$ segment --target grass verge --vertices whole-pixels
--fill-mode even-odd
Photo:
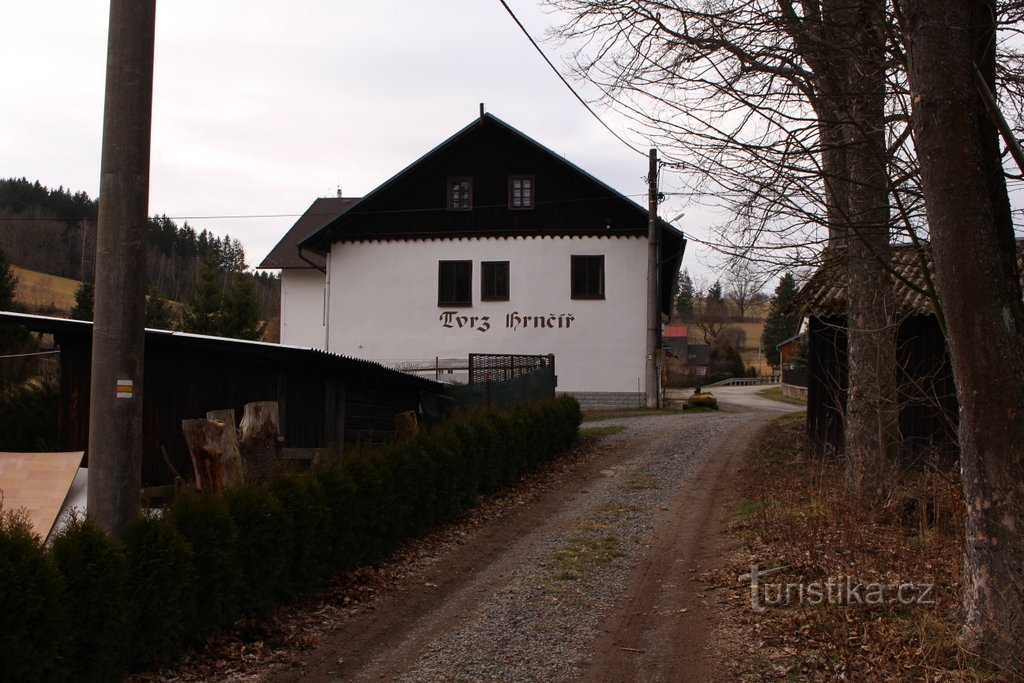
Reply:
[[[774,386],[760,391],[759,390],[758,395],[768,399],[800,406],[806,407],[806,401],[801,399],[790,397],[783,394],[781,387]]]
[[[808,460],[803,415],[787,415],[771,422],[759,434],[739,481],[740,497],[734,507],[731,533],[740,548],[716,579],[731,593],[728,623],[740,632],[740,648],[751,648],[733,673],[740,680],[947,680],[956,681],[1007,680],[964,650],[957,641],[963,504],[955,471],[934,465],[903,474],[883,505],[859,505],[847,497],[841,460]],[[762,578],[756,593],[761,612],[754,610],[751,582],[736,579],[752,570],[782,569]]]
[[[594,410],[589,410],[583,411],[583,423],[617,418],[653,415],[679,415],[680,411],[676,409],[665,408],[659,409],[638,408],[634,409]]]
[[[625,430],[625,426],[621,425],[610,425],[606,426],[583,428],[579,430],[579,434],[580,438],[586,438],[597,439],[619,433]]]

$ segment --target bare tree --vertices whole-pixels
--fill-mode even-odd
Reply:
[[[716,281],[705,288],[701,295],[695,299],[692,319],[692,323],[701,331],[703,342],[712,346],[729,321],[728,313],[720,282]]]
[[[996,128],[986,113],[979,89],[995,89],[996,0],[901,0],[909,59],[909,80],[914,96],[913,127],[920,154],[922,183],[932,235],[936,283],[943,308],[947,335],[960,403],[961,474],[966,504],[966,532],[963,599],[966,641],[989,660],[1003,667],[1012,676],[1024,676],[1024,544],[1020,541],[1024,520],[1024,422],[1019,413],[1024,403],[1024,318],[1019,265]]]
[[[726,268],[726,284],[728,298],[732,300],[736,307],[740,322],[744,321],[748,307],[763,294],[763,288],[766,280],[763,274],[756,270],[749,261],[742,259],[736,259]]]
[[[649,0],[549,0],[573,16],[558,32],[564,38],[582,43],[574,55],[577,74],[598,84],[615,107],[628,113],[661,148],[674,167],[683,170],[691,191],[713,194],[734,216],[717,247],[729,254],[779,268],[817,261],[823,251],[856,295],[849,298],[850,388],[847,404],[847,480],[851,494],[879,498],[894,458],[896,416],[887,397],[895,371],[895,344],[887,308],[891,194],[904,211],[903,225],[915,227],[914,174],[889,174],[909,164],[891,162],[895,157],[908,158],[907,122],[886,98],[887,84],[901,81],[888,51],[891,41],[885,0],[691,0],[672,2]]]

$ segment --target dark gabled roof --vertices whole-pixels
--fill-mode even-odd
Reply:
[[[316,349],[261,342],[146,328],[145,333],[145,345],[171,344],[198,353],[215,351],[259,358],[263,360],[293,367],[298,366],[308,370],[316,369],[324,373],[335,373],[356,377],[368,377],[377,381],[386,379],[423,389],[436,390],[439,385],[434,381],[393,369],[376,362],[327,352]],[[70,338],[91,339],[93,322],[0,311],[0,324],[8,323],[22,326],[31,331],[66,336]]]
[[[647,210],[562,157],[492,115],[484,114],[365,196],[359,204],[302,241],[303,247],[326,252],[332,242],[344,240],[408,239],[483,236],[568,236],[572,235],[641,236],[647,233]],[[528,211],[508,209],[506,174],[545,175],[536,179],[536,207]],[[472,211],[448,211],[446,206],[445,180],[455,175],[474,178]],[[674,242],[682,240],[682,234],[664,220],[659,223]],[[492,187],[482,186],[492,176]]]
[[[475,237],[647,237],[648,221],[646,209],[559,155],[489,113],[484,114],[372,191],[354,206],[299,242],[304,249],[326,253],[334,241],[433,239]],[[662,248],[662,310],[667,314],[671,309],[672,291],[687,242],[682,233],[665,221],[659,220]],[[508,175],[533,175],[535,206],[527,211],[508,208]],[[472,177],[472,210],[450,211],[446,204],[447,178]]]
[[[258,266],[258,268],[291,269],[325,268],[325,260],[322,254],[306,250],[299,252],[299,243],[347,211],[358,202],[360,198],[339,197],[317,198]]]

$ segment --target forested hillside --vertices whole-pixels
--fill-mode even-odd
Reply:
[[[0,249],[5,252],[10,263],[28,269],[90,283],[93,279],[98,201],[84,192],[73,192],[62,187],[52,189],[26,179],[0,179]],[[206,274],[205,292],[198,292],[204,257],[216,266],[221,291],[225,297],[232,291],[250,288],[255,291],[262,320],[269,321],[278,316],[280,299],[279,278],[266,272],[247,273],[246,255],[240,242],[227,235],[217,236],[204,229],[198,230],[185,221],[181,225],[164,215],[149,218],[148,232],[147,274],[150,293],[184,304],[210,296],[210,272]]]

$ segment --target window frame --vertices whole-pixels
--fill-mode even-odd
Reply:
[[[571,258],[570,275],[570,286],[571,300],[604,300],[606,296],[605,255],[579,255],[573,254]],[[591,285],[589,268],[594,267],[590,264],[599,264],[597,288],[598,292],[594,293]],[[576,286],[578,279],[578,268],[588,268],[584,273],[586,281],[585,291],[578,292]]]
[[[510,261],[481,261],[481,276],[480,301],[510,301]],[[496,286],[492,291],[491,285],[496,285],[499,283],[495,279],[495,271],[504,268],[504,292],[500,292]]]
[[[508,205],[509,209],[518,211],[525,210],[531,210],[535,208],[536,198],[536,184],[534,175],[521,174],[517,175],[510,175],[508,185]],[[517,181],[525,181],[529,183],[529,201],[528,205],[515,205],[514,184]],[[520,190],[520,201],[521,199],[521,188]]]
[[[441,307],[472,307],[472,260],[438,260],[438,276],[437,305]],[[460,278],[464,278],[465,298],[459,298],[460,291]],[[447,273],[451,281],[451,287],[445,287],[446,268],[451,268]],[[459,273],[459,267],[468,268],[464,274]],[[450,289],[451,298],[445,298],[449,292],[445,289]]]
[[[447,178],[446,187],[446,202],[447,210],[452,211],[471,211],[473,207],[473,179],[469,176],[452,176]],[[466,189],[465,206],[457,206],[454,194],[455,185],[460,183],[466,183],[467,187]]]

